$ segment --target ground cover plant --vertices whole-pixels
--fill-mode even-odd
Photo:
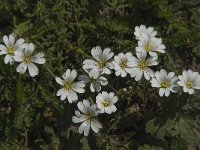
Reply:
[[[121,1],[113,0],[36,0],[2,0],[0,7],[0,110],[0,149],[5,150],[40,149],[44,150],[51,149],[75,150],[82,149],[86,150],[90,149],[127,150],[131,149],[148,150],[154,149],[173,150],[200,150],[200,103],[199,92],[200,68],[199,64],[200,50],[200,4],[198,0],[125,0]]]

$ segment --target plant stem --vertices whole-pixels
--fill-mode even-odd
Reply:
[[[110,84],[108,84],[108,87],[114,91],[112,92],[115,92],[118,96],[119,94],[119,92]]]
[[[26,128],[25,129],[25,150],[28,150],[28,132]]]
[[[55,78],[56,76],[55,75],[47,65],[44,65],[44,66],[51,75]]]

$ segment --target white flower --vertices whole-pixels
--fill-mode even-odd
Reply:
[[[187,93],[192,94],[194,93],[194,89],[200,89],[200,76],[198,72],[194,72],[190,70],[186,71],[183,71],[183,74],[178,76],[179,79],[178,84],[179,85],[183,87],[183,91]]]
[[[155,32],[153,27],[148,27],[147,29],[145,25],[139,25],[141,26],[136,26],[135,29],[134,35],[137,37],[135,38],[139,40],[142,36],[142,34],[146,34],[147,36],[151,38],[156,36],[157,35],[157,31],[156,30]]]
[[[6,55],[4,59],[4,63],[7,64],[10,62],[10,64],[14,64],[14,58],[13,60],[14,53],[15,51],[19,51],[23,49],[24,47],[24,42],[25,40],[21,38],[19,39],[15,42],[15,38],[14,34],[10,34],[9,37],[6,35],[3,36],[3,40],[5,45],[0,44],[0,55],[4,55],[4,54]]]
[[[63,79],[59,78],[61,77],[56,77],[56,82],[63,86],[64,87],[59,90],[58,91],[56,95],[58,96],[62,96],[60,98],[61,100],[65,100],[67,98],[69,102],[69,103],[76,102],[78,100],[78,96],[77,96],[76,92],[79,93],[84,93],[85,91],[84,89],[85,85],[84,83],[80,81],[78,82],[74,82],[74,78],[75,79],[77,75],[77,71],[76,70],[72,70],[72,71],[69,69],[67,69],[65,73],[62,76]]]
[[[148,67],[158,65],[157,57],[151,57],[147,59],[146,60],[147,53],[136,53],[137,57],[138,58],[134,57],[133,57],[130,63],[127,64],[131,67],[133,67],[132,72],[130,75],[132,76],[130,77],[135,77],[135,80],[138,81],[142,78],[143,75],[143,73],[146,80],[150,80],[150,77],[154,77],[154,71]]]
[[[162,69],[161,70],[156,72],[155,74],[155,78],[151,78],[153,79],[149,82],[151,82],[151,86],[154,87],[160,88],[159,91],[159,95],[162,97],[164,94],[167,98],[170,94],[170,91],[174,92],[178,92],[176,91],[177,85],[177,80],[178,78],[176,77],[174,72],[171,72],[167,74],[166,70]]]
[[[96,98],[97,107],[100,109],[100,113],[104,113],[111,114],[111,113],[116,111],[117,109],[115,105],[114,104],[118,101],[118,97],[114,95],[114,93],[112,92],[108,93],[104,91],[103,92],[98,94]]]
[[[123,77],[127,76],[127,73],[131,73],[132,72],[132,68],[129,65],[131,62],[133,55],[130,53],[122,54],[124,53],[119,53],[118,55],[114,57],[114,61],[112,62],[114,66],[115,74],[116,76],[120,76]]]
[[[98,74],[109,74],[112,72],[109,70],[113,68],[113,64],[110,61],[110,59],[113,57],[114,53],[110,51],[112,50],[109,48],[107,48],[102,51],[101,47],[97,46],[97,47],[92,48],[91,53],[95,60],[91,59],[86,59],[83,63],[83,69],[86,70],[90,70],[89,72],[93,74],[95,73]]]
[[[79,76],[79,80],[80,80],[85,83],[85,84],[90,83],[90,90],[93,92],[97,91],[98,93],[101,89],[101,86],[106,86],[108,83],[107,79],[104,77],[98,74],[92,74],[95,72],[92,72],[88,75],[81,75]],[[88,72],[86,69],[85,71],[88,73]]]
[[[84,100],[79,102],[78,103],[77,105],[79,109],[80,110],[79,112],[77,109],[75,112],[76,116],[73,116],[72,118],[72,122],[75,123],[81,123],[81,125],[79,127],[79,132],[80,134],[84,133],[84,136],[88,136],[90,129],[91,127],[92,129],[96,134],[98,132],[101,127],[102,129],[102,124],[97,120],[95,118],[99,113],[97,109],[97,108],[96,104],[94,104],[90,105],[90,102],[88,100]],[[81,111],[82,113],[84,114],[81,114],[80,112]]]
[[[162,44],[162,40],[161,38],[149,37],[145,34],[143,34],[143,35],[138,42],[138,47],[136,47],[136,52],[140,52],[140,53],[142,52],[151,54],[149,55],[151,56],[158,57],[156,52],[165,53],[165,50],[166,48],[164,44]]]
[[[24,49],[20,51],[16,51],[14,52],[15,56],[13,57],[16,62],[22,62],[17,66],[16,70],[21,74],[25,73],[27,69],[27,67],[30,75],[30,76],[35,77],[33,76],[38,75],[39,71],[37,67],[34,63],[40,64],[44,64],[45,62],[44,54],[40,52],[41,53],[36,53],[34,56],[33,54],[35,47],[33,44],[34,43],[28,43],[30,44],[25,43],[27,44],[24,44]]]

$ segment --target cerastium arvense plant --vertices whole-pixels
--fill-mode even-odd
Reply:
[[[61,77],[55,77],[56,82],[61,86],[56,95],[63,101],[67,99],[69,103],[76,103],[79,99],[77,93],[85,93],[85,88],[87,85],[92,92],[99,92],[96,96],[96,100],[92,100],[91,97],[85,97],[87,98],[77,103],[78,110],[75,111],[75,116],[72,117],[72,123],[81,123],[78,130],[82,135],[82,133],[87,137],[91,128],[96,134],[103,126],[98,120],[97,118],[99,114],[110,114],[116,112],[117,109],[115,105],[119,99],[114,92],[102,91],[103,87],[108,85],[108,81],[105,75],[110,75],[114,69],[116,76],[120,76],[123,78],[129,75],[137,81],[141,80],[143,77],[150,82],[152,87],[159,88],[159,95],[169,97],[170,92],[175,93],[179,91],[182,86],[183,88],[183,92],[193,94],[195,89],[200,89],[200,74],[191,70],[184,70],[182,75],[176,76],[174,72],[168,72],[164,69],[154,72],[151,67],[159,64],[158,59],[158,53],[165,53],[166,48],[161,38],[157,38],[157,31],[155,31],[153,27],[147,27],[143,25],[135,26],[135,31],[134,33],[138,41],[138,45],[136,48],[136,57],[130,52],[125,53],[120,53],[114,56],[114,54],[109,47],[103,50],[100,46],[93,47],[91,51],[92,59],[87,59],[83,61],[83,65],[82,67],[85,72],[85,75],[78,75],[77,70],[66,69],[66,72]],[[44,64],[45,62],[44,54],[42,52],[34,54],[35,47],[33,43],[25,43],[25,40],[21,38],[15,41],[15,35],[11,33],[11,35],[3,37],[4,45],[0,44],[0,55],[6,55],[4,59],[5,64],[13,65],[15,63],[21,63],[16,67],[16,71],[23,75],[28,69],[31,78],[39,74],[39,70],[35,64]]]

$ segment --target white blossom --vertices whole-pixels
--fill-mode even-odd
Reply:
[[[91,72],[90,74],[86,75],[81,75],[79,76],[79,80],[80,80],[85,83],[85,84],[90,83],[90,90],[93,92],[97,91],[98,93],[101,89],[101,86],[106,86],[108,83],[107,79],[101,75],[97,74],[94,74],[94,72]],[[89,73],[88,71],[86,70],[87,73]]]
[[[145,53],[149,53],[150,56],[158,57],[156,52],[165,53],[165,50],[166,48],[164,44],[162,44],[162,40],[161,38],[149,37],[147,36],[149,35],[144,34],[143,35],[138,42],[138,47],[136,47],[136,52],[143,53],[141,52]]]
[[[118,54],[118,55],[114,57],[114,61],[112,62],[114,66],[115,74],[117,76],[126,77],[127,75],[128,72],[130,74],[132,71],[132,67],[129,66],[129,65],[131,62],[133,55],[130,53],[125,53],[127,54],[121,53]]]
[[[102,51],[101,47],[97,46],[97,47],[92,48],[91,53],[94,59],[86,59],[83,63],[83,69],[85,70],[89,70],[89,75],[90,73],[93,74],[110,74],[111,72],[110,68],[111,69],[113,69],[113,65],[111,61],[109,60],[113,57],[114,53],[110,51],[112,50],[110,48],[106,48]]]
[[[94,118],[98,116],[99,112],[97,109],[97,108],[96,104],[94,104],[90,105],[90,102],[88,100],[84,100],[77,103],[77,105],[79,110],[76,110],[75,113],[76,116],[73,116],[72,118],[72,122],[75,123],[81,123],[81,124],[78,129],[80,134],[84,133],[84,136],[88,136],[90,131],[90,127],[96,134],[98,132],[101,127],[102,129],[102,124],[96,119]]]
[[[115,105],[115,104],[118,100],[118,97],[114,95],[114,93],[112,92],[108,93],[104,91],[101,92],[103,93],[99,93],[96,98],[97,107],[100,109],[100,113],[104,113],[111,114],[111,113],[116,111],[117,109]]]
[[[27,67],[30,75],[30,76],[34,77],[34,76],[39,74],[39,70],[35,64],[34,63],[40,64],[44,64],[45,62],[44,54],[42,52],[34,54],[33,56],[33,54],[35,47],[33,43],[27,44],[28,43],[24,44],[24,49],[19,51],[15,51],[14,54],[15,54],[14,59],[17,62],[22,62],[17,66],[16,70],[21,74],[25,73],[27,69]]]
[[[155,37],[157,35],[157,31],[156,30],[155,32],[153,27],[148,27],[148,28],[144,25],[139,25],[141,26],[136,26],[135,29],[134,35],[135,35],[137,40],[138,40],[144,35],[142,34],[146,34],[149,38]]]
[[[179,78],[178,85],[182,86],[183,88],[183,92],[190,93],[188,94],[193,94],[195,89],[200,89],[200,76],[198,72],[194,72],[191,70],[189,70],[185,71],[187,70],[183,71],[182,75],[179,75],[178,78]]]
[[[74,80],[77,76],[77,72],[76,70],[72,70],[72,71],[69,69],[67,69],[65,73],[62,76],[63,79],[59,78],[61,77],[56,77],[56,82],[62,86],[63,87],[59,90],[58,91],[56,95],[61,97],[60,98],[61,100],[65,100],[67,98],[69,102],[69,103],[76,102],[78,99],[77,93],[84,93],[85,91],[84,89],[85,85],[84,83],[80,81],[78,82],[74,82]]]
[[[143,75],[143,73],[146,80],[150,80],[150,77],[154,77],[154,71],[148,67],[158,65],[157,57],[151,57],[147,59],[146,60],[147,53],[136,53],[137,57],[138,58],[134,57],[133,57],[130,63],[127,64],[131,67],[133,67],[132,72],[130,75],[132,76],[130,77],[135,77],[135,80],[138,81],[142,78]]]
[[[4,59],[4,63],[6,64],[10,63],[11,65],[14,64],[14,58],[13,60],[14,54],[15,51],[19,51],[23,50],[24,46],[24,44],[25,40],[21,38],[19,39],[15,42],[15,38],[14,34],[10,34],[9,36],[5,35],[3,36],[3,40],[5,45],[1,44],[0,45],[0,55],[6,55]]]
[[[176,77],[174,72],[167,73],[166,70],[162,69],[161,70],[156,72],[155,74],[155,78],[152,78],[150,82],[151,82],[151,86],[154,87],[160,88],[159,91],[159,95],[162,97],[164,94],[167,98],[170,94],[170,92],[175,92],[173,93],[177,92],[177,80],[178,78]]]

